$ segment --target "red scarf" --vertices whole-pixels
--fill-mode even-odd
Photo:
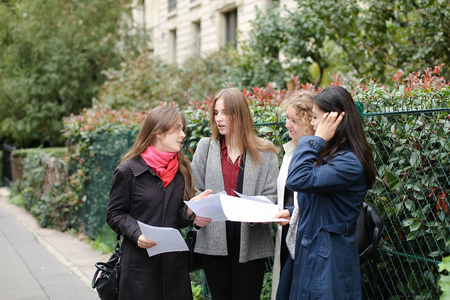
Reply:
[[[167,152],[160,152],[153,146],[148,146],[146,150],[141,154],[141,156],[147,165],[153,169],[156,173],[162,180],[165,187],[172,181],[176,174],[178,169],[178,164],[177,153]]]

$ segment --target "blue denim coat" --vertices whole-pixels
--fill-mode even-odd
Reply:
[[[363,167],[354,153],[350,150],[341,150],[334,154],[330,162],[317,167],[316,162],[326,142],[321,138],[313,136],[306,136],[300,138],[289,168],[289,172],[286,185],[290,190],[298,192],[299,218],[294,260],[289,259],[282,272],[277,295],[277,299],[283,300],[288,299],[361,299],[361,284],[359,258],[355,236],[356,221],[362,206],[367,190]]]

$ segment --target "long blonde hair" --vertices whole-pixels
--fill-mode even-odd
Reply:
[[[147,149],[147,147],[154,144],[156,140],[156,135],[166,133],[174,129],[174,127],[178,120],[181,120],[184,132],[186,129],[186,121],[183,113],[169,107],[157,107],[150,111],[144,120],[141,128],[133,145],[123,157],[122,156],[121,162],[137,157]],[[191,168],[189,160],[184,155],[182,149],[176,154],[179,162],[179,171],[183,177],[185,182],[184,193],[184,199],[187,200],[194,196],[195,192]]]
[[[218,142],[221,136],[218,129],[214,116],[215,116],[214,111],[217,100],[222,99],[224,104],[225,114],[227,115],[229,127],[229,134],[235,138],[233,140],[237,145],[232,145],[238,148],[243,155],[244,159],[246,151],[250,155],[251,159],[258,164],[262,164],[262,158],[259,151],[267,151],[276,153],[279,151],[272,142],[262,138],[258,137],[255,131],[253,118],[250,111],[247,100],[241,91],[236,88],[227,88],[219,91],[213,99],[210,109],[210,117],[212,136]]]

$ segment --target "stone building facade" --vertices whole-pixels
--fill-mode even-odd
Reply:
[[[133,18],[136,23],[140,23],[151,36],[150,48],[153,53],[167,62],[181,63],[191,55],[201,55],[218,50],[230,43],[238,49],[237,37],[244,38],[251,29],[251,21],[256,17],[256,7],[263,11],[274,0],[140,0],[133,11]],[[277,5],[291,7],[296,4],[294,0],[280,0]]]

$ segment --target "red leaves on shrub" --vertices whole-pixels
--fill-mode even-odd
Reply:
[[[447,196],[448,196],[447,191],[443,191],[442,193],[437,196],[436,211],[443,210],[444,212],[449,213],[449,209],[448,205]]]

